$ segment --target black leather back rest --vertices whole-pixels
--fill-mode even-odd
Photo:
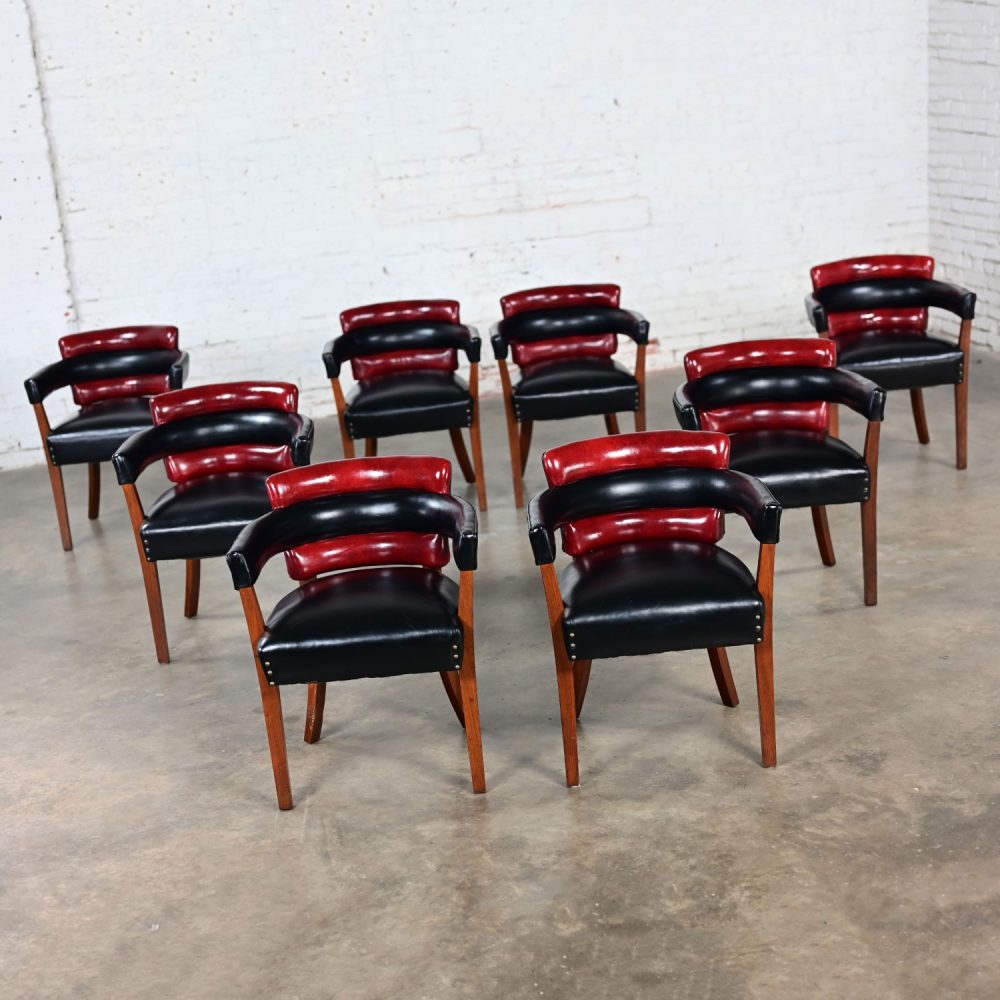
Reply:
[[[236,589],[253,586],[267,560],[280,552],[322,539],[377,532],[415,532],[441,535],[451,540],[456,564],[461,570],[475,570],[477,562],[477,522],[475,512],[468,502],[454,496],[414,490],[385,490],[327,496],[271,511],[249,524],[241,531],[226,557]]]
[[[836,369],[801,366],[776,366],[739,369],[711,374],[685,384],[684,393],[688,402],[699,412],[724,407],[759,403],[796,402],[829,402],[846,404],[870,420],[882,420],[887,393],[874,383],[854,373]]]
[[[640,345],[648,342],[649,323],[628,311],[605,306],[574,306],[552,309],[536,310],[517,314],[500,321],[494,328],[492,341],[497,358],[506,358],[508,345],[513,342],[534,342],[580,336],[613,333],[628,336]]]
[[[362,357],[390,352],[434,348],[451,348],[464,351],[472,362],[480,361],[480,341],[471,335],[469,328],[464,325],[429,321],[410,321],[397,323],[376,325],[354,329],[330,342],[324,351],[324,360],[329,378],[337,377],[343,362],[355,357]]]
[[[312,443],[313,423],[299,414],[268,410],[243,410],[203,415],[148,428],[130,437],[111,458],[120,484],[134,483],[143,469],[153,462],[171,455],[211,447],[241,444],[286,444],[292,447],[292,457],[296,465],[307,464]]]
[[[738,513],[747,520],[755,537],[761,542],[774,543],[778,542],[781,507],[767,488],[756,479],[736,471],[683,467],[677,468],[627,470],[595,476],[546,490],[534,498],[529,505],[529,537],[537,564],[552,562],[555,557],[554,532],[565,524],[591,516],[658,508],[710,507]]]
[[[931,279],[911,278],[901,278],[854,282],[832,285],[814,292],[812,297],[826,313],[850,311],[924,307],[935,307],[945,309],[964,319],[974,319],[976,294],[956,285]],[[826,329],[825,324],[818,329]]]
[[[158,350],[93,352],[58,361],[46,367],[24,382],[30,403],[40,403],[49,393],[63,387],[90,381],[120,378],[128,376],[155,374],[173,374],[172,369],[179,368],[186,357],[180,350]],[[179,369],[178,375],[171,378],[171,385],[179,388],[182,375]]]

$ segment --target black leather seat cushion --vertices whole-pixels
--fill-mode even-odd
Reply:
[[[443,671],[459,667],[463,649],[462,628],[457,618],[458,586],[443,574],[416,567],[388,567],[348,571],[320,578],[284,596],[269,617],[257,648],[262,662],[271,673],[268,679],[278,684],[309,683]]]
[[[450,373],[429,371],[385,376],[359,382],[350,395],[345,415],[348,431],[352,438],[378,437],[471,426],[472,417],[472,401],[465,381]]]
[[[636,377],[611,358],[582,358],[578,359],[540,362],[524,366],[521,379],[513,390],[514,409],[519,420],[538,420],[567,418],[587,415],[634,411],[638,409],[639,389]]]
[[[151,559],[182,559],[224,556],[243,526],[271,510],[264,484],[270,472],[228,473],[204,476],[175,486],[159,496],[148,510],[141,534],[146,551]]]
[[[861,455],[844,442],[822,432],[802,431],[755,431],[731,435],[730,468],[760,479],[774,495],[783,508],[857,502],[867,498],[870,481],[869,471]]]
[[[956,384],[962,381],[964,356],[955,343],[932,337],[903,332],[883,332],[871,330],[836,337],[838,366],[865,376],[886,389],[913,388],[945,384]]]
[[[54,463],[60,465],[108,461],[121,444],[131,435],[152,425],[148,396],[130,399],[101,401],[82,407],[76,416],[59,425],[49,433],[48,444]]]
[[[559,574],[564,603],[563,629],[569,653],[580,659],[652,654],[667,651],[753,643],[763,622],[763,603],[752,574],[741,561],[715,544],[684,541],[657,541],[606,547],[576,559]]]

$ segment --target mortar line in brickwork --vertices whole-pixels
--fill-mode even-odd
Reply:
[[[36,80],[38,88],[41,120],[57,212],[63,255],[63,263],[72,314],[69,318],[74,325],[79,323],[78,297],[69,241],[65,206],[60,182],[57,156],[50,128],[48,108],[48,96],[40,51],[37,22],[31,0],[24,0]]]

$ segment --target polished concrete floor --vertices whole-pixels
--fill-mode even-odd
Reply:
[[[858,508],[831,511],[838,566],[820,566],[808,512],[786,513],[777,558],[775,644],[779,767],[760,768],[751,650],[730,651],[742,705],[722,708],[703,651],[596,663],[580,732],[582,787],[564,786],[555,681],[542,593],[520,513],[513,508],[501,406],[488,399],[484,419],[491,510],[481,519],[476,641],[489,794],[472,796],[462,731],[434,675],[331,686],[324,739],[312,747],[301,741],[304,689],[284,696],[295,811],[277,812],[257,687],[240,606],[222,561],[204,567],[200,618],[182,618],[182,567],[162,569],[173,663],[155,663],[136,554],[121,496],[107,479],[101,522],[87,523],[82,470],[67,474],[76,551],[62,553],[43,468],[0,475],[4,509],[0,895],[0,995],[6,998],[348,998],[815,998],[994,998],[1000,995],[1000,603],[998,599],[1000,359],[984,353],[972,369],[970,470],[955,472],[950,390],[927,392],[932,445],[916,445],[906,395],[890,397],[880,473],[880,604],[862,606]],[[674,426],[669,400],[677,372],[650,380],[651,427]],[[598,421],[542,426],[536,446],[598,434]],[[731,517],[726,545],[749,560],[755,551],[746,528]],[[289,587],[277,559],[260,589],[266,606]],[[315,459],[337,455],[335,426],[321,421]],[[446,449],[443,435],[393,443],[410,452]],[[860,444],[861,424],[845,418],[845,436]],[[527,490],[542,486],[536,448]],[[147,495],[163,480],[150,472]]]

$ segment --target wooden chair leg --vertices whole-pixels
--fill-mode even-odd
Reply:
[[[768,623],[764,640],[755,645],[755,666],[760,725],[762,763],[764,767],[775,767],[777,762],[775,720],[773,666],[773,651],[770,624]]]
[[[923,398],[922,389],[918,388],[910,389],[911,407],[918,440],[920,444],[926,445],[930,442],[929,432]]]
[[[353,442],[348,431],[345,414],[346,408],[346,403],[340,382],[339,377],[330,379],[335,400],[344,456],[347,460],[356,456]]]
[[[373,457],[377,456],[378,450],[378,438],[365,438],[365,457]]]
[[[100,508],[100,463],[88,463],[88,519],[93,520],[98,519]]]
[[[62,473],[62,469],[49,461],[48,466],[49,477],[56,509],[58,525],[63,549],[70,552],[73,547]]]
[[[642,432],[646,430],[646,420],[644,400],[640,403],[640,407],[635,412],[635,430],[638,432]]]
[[[576,719],[576,700],[574,668],[565,651],[556,649],[556,667],[567,787],[574,787],[580,785]]]
[[[485,793],[486,784],[479,710],[476,672],[473,605],[473,570],[462,570],[460,576],[460,583],[458,615],[463,631],[463,653],[458,675],[458,682],[465,728],[472,783],[474,793]]]
[[[713,673],[722,702],[727,707],[735,707],[739,704],[739,700],[725,647],[708,648],[708,653]]]
[[[308,693],[304,737],[305,742],[312,744],[318,742],[321,736],[326,692],[326,682],[308,684]]]
[[[829,527],[826,506],[813,506],[811,510],[814,529],[822,563],[829,567],[836,565],[836,559]]]
[[[470,431],[477,494],[480,511],[486,511],[488,507],[483,455],[477,403],[477,411],[474,415]]]
[[[197,616],[198,610],[200,590],[200,575],[201,563],[200,559],[187,559],[186,564],[185,597],[184,604],[184,616],[189,619]]]
[[[968,372],[966,371],[962,382],[955,386],[956,451],[956,469],[963,470],[967,468],[968,410]]]
[[[280,810],[291,810],[293,805],[288,766],[286,742],[279,689],[275,686],[271,686],[261,677],[260,682],[263,711],[267,733],[278,805]]]
[[[592,661],[588,660],[584,661],[580,660],[574,663],[575,712],[577,720],[581,715],[589,683],[591,672]]]
[[[499,358],[498,363],[503,391],[506,422],[507,426],[513,488],[516,507],[521,509],[524,505],[522,459],[519,438],[519,429],[513,405],[511,380],[506,360]]]
[[[458,675],[456,671],[443,671],[439,673],[450,703],[462,727],[465,728],[465,720],[461,697],[461,693]]]
[[[139,555],[148,604],[151,625],[158,662],[162,664],[170,663],[170,659],[161,593],[156,562],[148,562],[140,546]]]
[[[839,437],[840,432],[839,411],[839,405],[832,402],[829,406],[828,433],[833,437]]]
[[[617,415],[618,414],[610,413],[604,416],[607,432],[610,435],[616,435],[620,433]]]
[[[521,425],[519,440],[520,461],[521,475],[523,476],[527,467],[533,428],[533,421],[523,421]]]
[[[450,428],[449,433],[459,466],[466,482],[470,484],[475,482],[475,474],[464,441],[460,428]]]
[[[877,604],[877,539],[876,516],[876,502],[874,496],[861,504],[861,521],[864,591],[864,603],[868,606],[873,606]]]

